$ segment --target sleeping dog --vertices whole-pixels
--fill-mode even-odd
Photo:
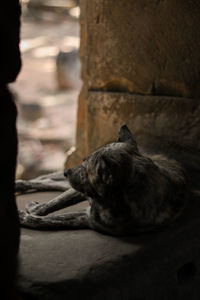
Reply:
[[[20,180],[16,182],[16,191],[25,192],[29,190],[61,190],[65,192],[47,203],[41,204],[33,202],[26,206],[26,212],[19,211],[21,225],[26,227],[38,229],[49,229],[56,228],[77,229],[88,228],[108,234],[113,235],[129,235],[138,232],[157,230],[170,223],[180,215],[187,201],[188,195],[187,184],[184,170],[177,161],[169,159],[163,155],[148,155],[139,150],[134,137],[126,125],[120,128],[117,141],[106,145],[96,151],[86,158],[81,165],[69,169],[64,172],[64,176],[59,174],[44,176],[28,181]],[[87,199],[89,203],[88,208],[83,211],[71,212],[54,215],[48,215],[52,212],[62,208],[70,206]]]

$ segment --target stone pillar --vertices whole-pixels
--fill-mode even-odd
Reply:
[[[0,299],[18,299],[17,292],[15,286],[15,280],[17,265],[17,256],[19,245],[19,223],[17,209],[15,199],[15,175],[17,148],[16,119],[16,108],[11,95],[7,87],[7,83],[14,81],[20,69],[21,63],[19,49],[19,37],[20,15],[19,0],[7,0],[2,3],[0,13],[0,34],[1,38],[0,53],[0,135],[1,139],[0,152]]]
[[[76,145],[76,151],[68,160],[68,166],[80,162],[82,158],[103,144],[114,140],[120,126],[125,123],[131,128],[141,146],[156,148],[168,144],[175,144],[179,147],[194,149],[198,152],[200,148],[200,53],[199,49],[200,43],[200,36],[198,28],[200,27],[200,2],[196,0],[136,0],[132,1],[114,0],[81,0],[81,43],[80,56],[82,63],[82,70],[83,88],[79,98],[79,104]]]

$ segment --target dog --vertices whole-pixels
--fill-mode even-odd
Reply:
[[[168,158],[165,155],[159,154],[152,155],[146,154],[138,148],[135,138],[127,126],[123,125],[119,130],[117,141],[106,145],[94,152],[83,161],[82,164],[69,169],[64,172],[64,176],[56,174],[48,176],[44,176],[30,181],[25,181],[21,180],[16,183],[16,190],[22,192],[29,190],[61,190],[65,192],[47,203],[41,204],[33,202],[26,206],[26,211],[19,211],[21,225],[26,227],[38,229],[57,229],[61,228],[72,229],[92,229],[109,235],[120,236],[131,235],[138,232],[152,231],[161,229],[175,220],[182,212],[187,202],[189,193],[186,175],[184,170],[180,164],[176,161]],[[62,208],[70,206],[86,200],[90,203],[86,210],[53,215],[48,214]]]

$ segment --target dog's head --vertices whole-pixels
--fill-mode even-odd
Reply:
[[[137,145],[134,137],[126,125],[121,127],[119,132],[117,141],[113,143],[105,145],[105,146],[97,150],[84,160],[82,164],[73,168],[66,170],[64,174],[69,180],[70,183],[74,189],[87,195],[98,200],[99,199],[106,198],[114,195],[120,191],[122,185],[127,184],[133,172],[133,157],[140,157]]]

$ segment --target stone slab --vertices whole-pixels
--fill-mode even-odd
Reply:
[[[21,229],[20,265],[18,283],[22,299],[41,299],[45,300],[84,299],[90,300],[131,299],[156,300],[165,299],[196,300],[200,298],[200,221],[199,217],[200,211],[200,202],[198,198],[190,203],[181,218],[163,232],[153,233],[121,238],[107,236],[90,230],[66,231],[35,231],[27,229]],[[37,193],[18,197],[18,204],[22,209],[25,202],[51,199],[56,193]]]

